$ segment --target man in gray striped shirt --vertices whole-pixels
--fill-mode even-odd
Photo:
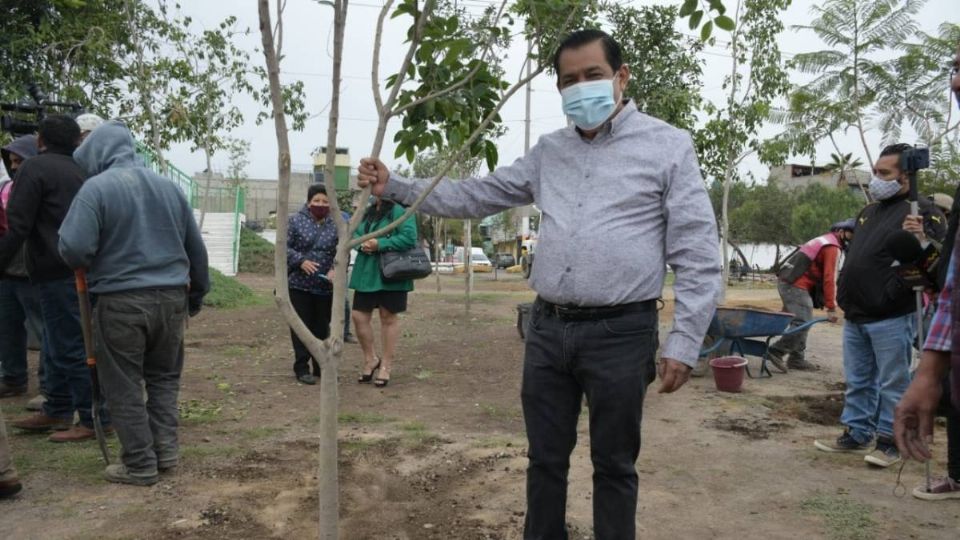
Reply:
[[[655,379],[658,336],[656,301],[661,295],[667,264],[675,271],[676,310],[674,325],[660,354],[661,393],[674,392],[687,381],[716,305],[720,284],[720,261],[715,221],[689,134],[644,114],[622,96],[630,74],[615,40],[599,30],[583,30],[567,36],[553,57],[566,115],[576,125],[543,136],[527,155],[485,177],[454,182],[444,179],[420,207],[427,214],[457,218],[478,218],[534,202],[542,212],[537,258],[529,284],[539,294],[531,313],[521,394],[529,446],[525,539],[566,539],[565,512],[569,457],[575,445],[582,395],[586,395],[590,411],[591,454],[594,467],[594,529],[597,540],[634,539],[637,496],[636,459],[639,453],[642,406],[647,386]],[[409,205],[425,190],[428,181],[400,179],[377,159],[363,159],[359,171],[359,186],[371,185],[374,194]]]

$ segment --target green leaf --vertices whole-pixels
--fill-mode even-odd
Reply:
[[[735,22],[729,17],[724,15],[720,15],[714,19],[714,22],[718,28],[722,29],[726,31],[731,32],[735,30]]]
[[[710,38],[713,28],[713,21],[709,21],[702,27],[700,36],[702,41],[706,41]]]
[[[703,10],[696,10],[691,16],[689,20],[689,28],[694,31],[699,25],[701,21],[704,14]]]
[[[683,18],[691,15],[697,6],[697,0],[685,0],[679,12],[679,17]]]
[[[490,171],[493,171],[496,167],[498,160],[498,151],[496,145],[493,141],[487,140],[485,147],[485,157],[487,166]]]

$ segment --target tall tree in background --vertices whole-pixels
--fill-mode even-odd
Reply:
[[[782,162],[791,148],[788,142],[766,140],[759,135],[759,130],[771,116],[774,101],[789,92],[789,83],[777,41],[783,27],[780,17],[782,12],[789,4],[789,0],[738,0],[733,16],[735,25],[731,37],[731,72],[723,81],[727,97],[726,103],[719,107],[709,103],[705,108],[711,117],[703,128],[697,131],[695,135],[702,167],[708,177],[722,179],[723,191],[720,219],[724,266],[723,278],[724,296],[729,275],[729,195],[732,185],[739,180],[738,165],[747,157],[756,153],[766,163]]]
[[[34,82],[54,100],[77,102],[96,111],[108,111],[119,101],[122,89],[118,82],[126,76],[122,62],[131,52],[131,35],[127,30],[125,4],[138,0],[5,0],[0,18],[0,94],[1,101],[26,99],[25,85]]]
[[[236,16],[229,16],[211,29],[206,29],[197,33],[191,32],[191,18],[178,14],[172,18],[172,24],[183,30],[183,38],[174,44],[178,58],[187,68],[185,76],[176,80],[177,86],[170,98],[169,120],[178,139],[188,141],[192,151],[202,150],[206,159],[206,175],[203,196],[201,200],[199,226],[202,230],[209,203],[213,171],[212,161],[215,154],[228,149],[230,143],[229,134],[243,123],[244,115],[236,101],[241,94],[253,94],[254,88],[249,77],[250,56],[236,45],[236,39],[249,33],[248,29],[238,28]]]
[[[678,9],[673,7],[655,6],[634,7],[612,4],[606,8],[605,13],[612,26],[610,34],[622,45],[624,61],[630,68],[631,80],[625,92],[626,96],[634,100],[638,108],[644,112],[682,129],[693,130],[696,123],[696,113],[702,104],[700,94],[703,61],[697,56],[703,47],[703,43],[686,37],[675,29],[678,17]]]
[[[831,103],[841,114],[838,125],[851,125],[858,131],[867,163],[874,163],[867,139],[869,109],[877,98],[877,78],[886,68],[878,53],[901,48],[908,38],[916,33],[917,25],[913,17],[926,0],[828,0],[822,5],[811,8],[815,18],[807,25],[795,25],[793,29],[813,31],[829,49],[796,55],[793,61],[801,72],[817,75],[816,79],[802,88],[806,93]]]

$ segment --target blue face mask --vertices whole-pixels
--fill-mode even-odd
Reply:
[[[601,80],[584,82],[569,86],[561,91],[564,112],[573,123],[582,130],[592,131],[604,124],[612,115],[616,106],[614,91],[616,76],[611,80]]]

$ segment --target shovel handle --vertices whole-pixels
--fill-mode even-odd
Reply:
[[[81,326],[84,343],[87,365],[92,368],[96,366],[95,349],[93,340],[92,323],[92,311],[89,299],[89,295],[86,275],[84,269],[77,269],[75,272],[76,288],[78,296]]]

